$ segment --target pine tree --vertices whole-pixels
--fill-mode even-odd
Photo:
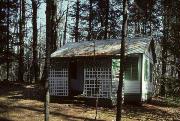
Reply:
[[[37,52],[38,54],[37,45],[37,36],[38,32],[37,27],[37,0],[32,0],[32,8],[33,12],[32,17],[33,33],[33,45],[32,43],[33,49],[33,62],[32,67],[33,65],[33,71],[32,72],[34,73],[32,74],[36,82],[37,81],[38,83],[39,78],[38,65]]]
[[[66,36],[67,30],[68,20],[69,6],[69,0],[67,5],[66,12],[66,17],[65,21],[64,30],[63,40],[63,44],[64,46],[66,42],[66,38],[67,34]]]
[[[75,42],[78,42],[79,36],[79,25],[80,11],[80,1],[78,0],[76,2],[76,15],[75,19],[76,19],[75,23],[74,34],[75,38]]]
[[[93,4],[92,0],[89,0],[89,8],[88,6],[89,10],[88,23],[88,31],[87,40],[90,41],[92,37],[92,23],[93,17],[92,19],[93,15],[92,17],[93,12],[92,14],[93,10],[92,11],[93,7],[92,4]]]
[[[121,59],[120,64],[120,68],[119,79],[119,83],[117,93],[117,110],[116,117],[116,121],[121,121],[121,117],[122,103],[122,92],[124,72],[125,55],[125,43],[127,39],[127,26],[128,28],[127,23],[128,18],[127,13],[127,6],[128,8],[127,3],[128,1],[127,0],[123,0],[123,19],[122,28],[122,32],[121,36],[122,34],[121,45],[121,49],[120,54],[121,52],[120,61]]]
[[[11,63],[15,58],[16,55],[12,49],[13,37],[13,32],[11,28],[12,23],[15,18],[16,20],[18,19],[14,17],[17,11],[18,7],[18,1],[7,0],[5,1],[0,1],[0,40],[0,65],[3,64],[3,66],[6,62],[6,73],[3,74],[6,74],[6,80],[9,80],[10,74],[9,75],[10,71],[9,70],[11,67],[12,66]]]
[[[20,20],[19,25],[19,42],[20,46],[19,44],[20,49],[19,56],[19,65],[18,69],[19,67],[18,77],[18,81],[22,82],[25,80],[23,79],[24,73],[24,38],[25,32],[24,34],[25,30],[25,0],[20,0],[20,18],[19,22]]]
[[[45,104],[44,102],[45,110],[45,121],[49,121],[49,103],[50,99],[49,90],[49,82],[48,77],[50,69],[50,54],[54,51],[55,51],[57,46],[56,43],[57,37],[57,33],[56,26],[57,28],[56,24],[57,26],[56,19],[57,1],[55,0],[48,0],[46,4],[46,51],[45,68]]]

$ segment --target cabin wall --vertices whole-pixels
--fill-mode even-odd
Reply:
[[[132,54],[127,56],[127,60],[125,62],[125,69],[123,85],[123,97],[125,102],[140,102],[141,100],[141,80],[142,74],[141,76],[142,68],[142,54]],[[114,99],[115,99],[117,95],[116,94],[119,82],[119,75],[120,63],[120,59],[112,59],[112,95]],[[135,79],[134,77],[135,75]],[[136,70],[133,70],[134,69]],[[128,73],[129,72],[131,73]]]
[[[52,63],[51,64],[50,71],[48,76],[49,80],[50,90],[50,95],[53,96],[68,96],[69,94],[68,88],[69,90],[68,82],[68,78],[69,74],[68,69],[68,63],[66,62],[54,62]]]
[[[141,79],[142,63],[141,65],[142,59],[142,54],[133,54],[128,56],[130,57],[134,57],[138,59],[137,65],[138,63],[137,68],[137,77],[138,75],[137,79],[126,79],[126,75],[125,73],[124,88],[124,98],[125,102],[140,102],[141,100]],[[136,73],[133,69],[132,72],[132,73]],[[130,59],[132,58],[128,58]]]
[[[113,104],[116,104],[117,98],[117,93],[119,82],[119,77],[120,63],[120,59],[112,59],[112,65],[111,63],[112,69],[112,73],[111,71],[112,75],[112,90],[111,99]],[[124,87],[123,85],[122,94],[123,99],[124,97]]]
[[[111,95],[111,63],[111,59],[107,58],[99,58],[94,60],[93,58],[84,61],[84,90],[83,92],[84,96],[92,98],[96,98],[98,96],[99,98],[103,98],[110,99]]]
[[[83,74],[84,76],[83,70],[84,66],[84,62],[82,60],[78,59],[68,59],[70,60],[66,60],[64,61],[69,63],[66,66],[67,69],[68,67],[68,82],[69,96],[75,96],[81,94],[82,94],[83,90],[84,77]]]
[[[142,101],[146,101],[152,97],[152,92],[153,92],[152,90],[153,86],[152,88],[153,83],[152,78],[152,70],[153,72],[152,68],[153,62],[150,57],[144,54],[143,55],[143,60],[142,64],[143,62],[142,66],[143,64],[142,69]]]
[[[83,92],[84,84],[84,62],[78,61],[77,65],[78,67],[77,73],[78,77],[78,79],[79,83],[80,83],[78,87],[79,89],[79,91]]]
[[[50,94],[56,95],[59,96],[68,96],[69,85],[68,84],[69,79],[70,61],[77,61],[77,73],[76,71],[77,78],[71,82],[71,88],[78,91],[83,92],[84,96],[93,98],[96,97],[97,84],[98,84],[98,97],[101,98],[107,98],[111,99],[117,96],[116,94],[118,83],[114,83],[114,82],[118,82],[119,78],[117,72],[119,72],[117,69],[115,74],[114,72],[113,65],[113,60],[118,60],[120,59],[102,58],[96,58],[95,60],[92,58],[88,58],[82,59],[67,60],[63,61],[58,61],[58,63],[53,62],[50,72],[51,76],[49,76],[50,82]],[[131,57],[137,57],[138,59],[138,79],[136,80],[129,80],[125,79],[123,88],[124,94],[124,100],[128,102],[129,101],[138,102],[147,100],[150,95],[152,91],[152,88],[150,78],[145,78],[145,69],[146,71],[145,64],[147,60],[147,64],[149,70],[150,66],[150,63],[152,63],[152,61],[149,57],[144,54],[132,54],[128,56]],[[150,75],[150,69],[147,74]],[[116,67],[118,70],[120,65]],[[96,83],[96,75],[97,77],[97,81],[98,83]],[[62,83],[66,85],[62,87]],[[120,61],[115,62],[120,64]],[[93,69],[95,68],[96,70]]]

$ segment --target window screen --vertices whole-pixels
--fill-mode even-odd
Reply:
[[[138,80],[138,57],[128,57],[126,61],[125,72],[125,79],[128,80]]]

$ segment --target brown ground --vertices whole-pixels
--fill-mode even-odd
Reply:
[[[0,121],[43,121],[44,118],[43,109],[44,111],[42,97],[43,93],[40,88],[36,85],[31,85],[9,84],[2,84],[1,82],[0,87]],[[176,121],[180,120],[180,108],[176,105],[172,104],[168,104],[162,101],[162,99],[158,98],[159,99],[154,99],[151,104],[144,104],[141,106],[137,106],[127,105],[123,106],[123,121],[135,121],[140,120],[145,121],[149,120],[160,121]],[[91,106],[89,106],[83,102],[75,100],[70,100],[72,101],[53,101],[53,103],[50,103],[50,121],[90,121],[94,120],[95,114],[95,107]],[[115,119],[115,108],[104,108],[100,107],[99,109],[98,107],[98,120],[105,121],[111,121]]]

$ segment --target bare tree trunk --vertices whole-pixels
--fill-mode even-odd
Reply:
[[[80,7],[80,1],[78,0],[76,2],[76,16],[75,29],[75,42],[78,42],[79,36],[79,21]]]
[[[161,96],[165,96],[166,92],[165,88],[166,84],[166,79],[165,75],[166,77],[166,73],[167,57],[167,42],[169,35],[168,37],[169,31],[169,20],[167,19],[169,19],[168,15],[169,17],[168,6],[165,4],[167,4],[165,0],[164,1],[164,15],[163,30],[164,28],[163,33],[162,48],[162,70],[161,77],[162,77],[160,90],[160,94]]]
[[[105,28],[104,35],[104,39],[107,39],[108,31],[108,26],[109,12],[109,0],[106,0],[106,6],[105,10],[106,8],[105,21]]]
[[[7,75],[6,80],[9,81],[9,33],[10,29],[9,31],[9,26],[10,22],[9,24],[10,18],[10,10],[9,6],[8,6],[10,1],[8,0],[7,3],[8,1],[7,8],[7,13],[8,11],[7,16],[7,30],[8,28],[7,33],[7,41],[6,39],[7,43],[7,65],[6,70],[7,68],[6,72],[7,70]]]
[[[93,10],[92,5],[92,0],[89,0],[89,19],[88,20],[89,24],[88,25],[89,27],[87,40],[90,41],[92,36],[92,8]]]
[[[50,32],[46,32],[46,40],[47,38],[49,39],[50,49],[50,53],[53,53],[57,48],[57,25],[58,25],[56,21],[57,7],[57,1],[55,0],[49,0],[47,1],[46,10],[46,31],[48,31]],[[47,74],[46,70],[47,66],[46,63],[47,65],[46,61],[45,64],[41,80],[41,82],[44,82],[46,79],[46,72]],[[48,15],[48,19],[47,17]],[[48,33],[48,36],[47,34]]]
[[[166,78],[165,80],[166,68],[166,62],[167,60],[166,55],[167,57],[166,46],[165,48],[166,44],[165,45],[166,41],[165,43],[166,39],[167,38],[164,38],[162,44],[163,42],[162,47],[163,45],[162,54],[162,74],[161,72],[162,77],[160,89],[160,94],[161,96],[165,96],[165,84]]]
[[[45,121],[49,121],[49,99],[50,101],[49,96],[50,98],[49,93],[49,86],[48,75],[50,63],[50,48],[51,50],[50,46],[51,47],[50,43],[51,39],[51,28],[50,24],[51,25],[50,23],[51,11],[50,12],[51,8],[51,0],[48,0],[46,3],[46,55],[44,73],[43,71],[44,75],[45,83],[45,101],[44,105],[45,107]]]
[[[51,26],[50,24],[51,30],[50,28],[51,32],[50,34],[51,38],[50,40],[51,45],[50,49],[50,53],[54,52],[57,48],[57,27],[58,23],[56,22],[57,16],[57,0],[49,0],[51,1],[50,5],[51,7],[50,12],[51,10],[50,18],[50,22]]]
[[[177,50],[178,59],[177,63],[178,63],[177,67],[178,69],[177,74],[178,72],[178,80],[177,80],[179,84],[178,86],[180,87],[180,56],[179,52],[180,54],[180,30],[179,29],[176,31],[177,37],[177,39],[176,39],[178,47],[177,46],[178,50],[177,48],[178,52]],[[180,18],[179,14],[176,16],[176,21],[177,25],[180,24],[180,23],[178,20],[179,18],[180,20]],[[179,93],[179,98],[180,96],[180,89],[179,87],[178,95]],[[176,2],[180,4],[180,1],[176,1]],[[180,9],[178,9],[178,14],[179,12],[180,14]],[[178,29],[180,25],[177,27]]]
[[[121,121],[121,117],[122,103],[122,95],[123,79],[124,71],[125,55],[125,43],[127,39],[127,0],[123,0],[123,18],[122,33],[121,47],[120,66],[119,81],[119,83],[117,93],[117,108],[116,121]]]
[[[37,52],[38,54],[37,49],[37,32],[38,34],[37,25],[37,0],[32,0],[32,5],[33,15],[32,19],[33,29],[33,66],[32,64],[33,68],[33,74],[35,81],[37,81],[38,83],[39,78],[38,65]]]
[[[69,0],[68,3],[66,11],[66,18],[65,22],[64,31],[63,41],[63,45],[65,45],[66,41],[67,26],[68,17],[69,7]]]
[[[45,68],[45,75],[44,73],[45,79],[45,97],[46,97],[44,105],[45,107],[45,121],[49,121],[49,104],[50,100],[49,87],[49,83],[48,76],[50,68],[50,54],[55,50],[56,50],[57,31],[56,28],[57,30],[56,15],[57,5],[57,1],[55,0],[48,0],[46,4],[46,51]]]
[[[18,75],[18,81],[23,82],[24,80],[23,81],[24,71],[24,39],[25,25],[25,0],[20,0],[20,17],[19,30],[20,32],[18,33],[20,33],[19,38],[20,48],[19,59],[19,63],[18,72],[19,70]]]
[[[179,85],[178,86],[180,87],[180,56],[178,52],[178,54],[177,57],[178,55],[177,60],[177,70],[178,76],[178,80],[177,80]],[[180,89],[178,91],[179,97],[180,95]],[[179,48],[180,49],[180,46],[179,44]],[[180,50],[179,49],[179,52],[180,52]],[[180,40],[179,43],[180,44]]]

